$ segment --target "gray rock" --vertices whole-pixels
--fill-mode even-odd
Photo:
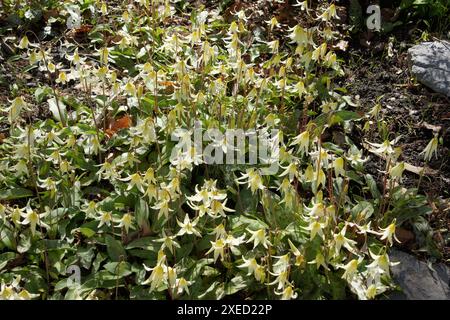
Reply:
[[[391,268],[393,279],[402,289],[403,294],[395,293],[390,299],[424,300],[450,300],[450,268],[443,264],[434,264],[430,270],[427,263],[420,261],[414,256],[404,252],[393,249],[390,253],[390,260],[393,262],[400,262],[400,264]]]
[[[413,74],[417,79],[417,80],[430,88],[436,92],[441,93],[450,97],[450,42],[442,41],[436,41],[434,42],[425,42],[413,47],[408,50],[412,75]]]

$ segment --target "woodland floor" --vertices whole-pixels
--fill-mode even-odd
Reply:
[[[434,212],[428,219],[435,232],[435,240],[443,254],[443,260],[449,263],[450,255],[450,129],[450,101],[447,97],[434,93],[419,83],[414,82],[409,71],[407,49],[414,45],[419,30],[407,32],[402,28],[392,34],[392,55],[388,54],[389,37],[382,36],[375,39],[384,49],[374,51],[361,45],[358,40],[350,39],[348,48],[344,51],[340,51],[340,57],[344,62],[345,75],[341,80],[341,86],[347,89],[349,94],[359,102],[359,107],[365,112],[369,110],[379,101],[383,107],[381,112],[389,131],[402,136],[400,143],[403,150],[402,160],[414,166],[423,167],[425,164],[419,155],[433,136],[433,131],[440,131],[444,143],[439,149],[437,158],[433,158],[428,165],[433,174],[424,176],[420,184],[419,192],[427,195]],[[14,82],[24,86],[37,80],[23,76],[22,70],[25,66],[23,61],[8,61],[0,59],[0,104],[6,104],[10,96],[10,84]],[[273,7],[275,8],[258,8],[263,10],[277,13],[279,21],[291,25],[297,24],[295,14],[284,7]],[[369,172],[378,178],[378,182],[381,186],[385,161],[373,155],[366,165]],[[25,117],[32,121],[49,117],[51,113],[42,105],[38,109],[30,111]],[[404,231],[406,240],[401,246],[403,250],[412,251],[416,248],[412,233],[406,227]],[[419,182],[419,175],[406,171],[403,182],[406,187],[416,187]],[[239,1],[226,7],[224,16],[245,6],[251,8],[252,4]],[[353,137],[356,142],[361,143],[371,139],[370,133],[361,133]],[[0,125],[0,142],[8,133],[8,128]],[[264,21],[264,17],[249,21],[249,25],[256,26]]]

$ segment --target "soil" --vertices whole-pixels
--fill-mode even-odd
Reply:
[[[348,52],[341,55],[346,63],[344,68],[346,75],[342,83],[352,97],[359,97],[359,108],[366,112],[373,108],[376,103],[380,103],[382,107],[378,121],[386,121],[390,140],[402,135],[396,146],[402,147],[402,157],[398,160],[420,167],[428,167],[433,170],[433,174],[425,175],[419,185],[420,175],[405,171],[402,183],[405,187],[412,188],[419,186],[419,193],[427,195],[434,212],[429,218],[429,222],[435,231],[434,238],[443,254],[443,258],[448,261],[450,257],[450,217],[448,213],[450,209],[450,156],[450,98],[433,92],[421,84],[416,82],[410,72],[407,49],[415,45],[412,39],[419,39],[415,33],[404,29],[399,29],[394,33],[393,38],[381,37],[373,39],[374,46],[384,48],[375,52],[369,47],[362,46],[358,41],[350,44]],[[420,153],[433,137],[437,132],[443,143],[439,145],[437,157],[434,157],[426,164]],[[370,160],[366,167],[369,173],[376,177],[380,186],[382,184],[383,174],[380,170],[386,166],[384,160],[371,155]],[[358,141],[382,142],[380,138],[369,133],[354,138]],[[393,42],[389,51],[389,41]]]

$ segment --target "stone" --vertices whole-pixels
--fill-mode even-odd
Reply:
[[[417,79],[420,82],[430,88],[434,91],[449,96],[450,98],[450,42],[444,41],[437,41],[433,42],[425,42],[414,46],[408,50],[410,62],[411,72]]]
[[[391,270],[394,282],[402,289],[402,293],[394,293],[389,299],[426,300],[450,300],[450,268],[443,263],[437,264],[433,264],[431,268],[424,262],[419,260],[414,256],[396,249],[392,249],[389,255],[392,262],[400,262],[400,264],[392,267]]]

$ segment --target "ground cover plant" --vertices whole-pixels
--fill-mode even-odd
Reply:
[[[371,299],[382,298],[395,288],[390,272],[389,249],[399,241],[399,229],[413,225],[421,248],[441,260],[428,220],[435,208],[419,187],[428,174],[427,163],[436,159],[445,140],[438,130],[418,152],[425,166],[413,166],[402,159],[401,135],[388,130],[379,99],[369,108],[342,86],[347,42],[339,5],[333,1],[274,2],[261,1],[244,6],[243,2],[191,3],[187,1],[150,0],[122,1],[69,0],[65,1],[3,1],[0,13],[1,56],[0,97],[0,299]],[[258,133],[259,146],[276,152],[276,157],[256,154],[248,144],[237,146],[226,132]],[[237,152],[243,153],[246,161],[227,163],[219,161]],[[405,172],[417,174],[417,183],[403,185]],[[375,159],[383,161],[375,173],[366,167]],[[293,9],[296,17],[285,17]],[[266,169],[279,163],[276,171]],[[198,145],[195,134],[204,139]]]

